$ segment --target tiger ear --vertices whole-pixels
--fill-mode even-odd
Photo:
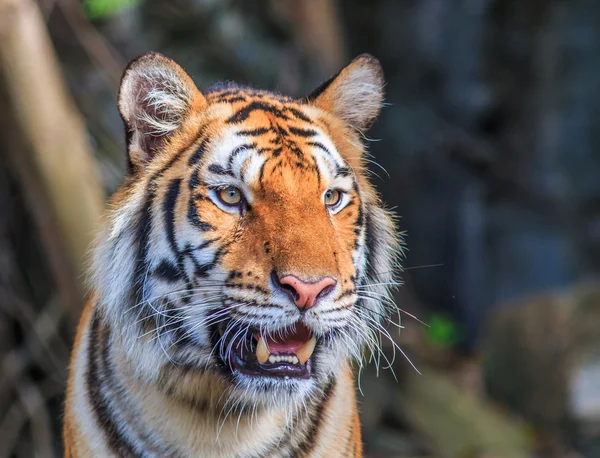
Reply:
[[[308,98],[313,104],[333,114],[352,127],[361,132],[369,128],[378,116],[383,102],[383,89],[384,81],[382,68],[378,60],[369,54],[362,54],[354,59],[351,63],[330,79],[314,90]]]
[[[190,113],[195,109],[199,109],[207,103],[205,99],[186,72],[175,62],[158,53],[147,53],[129,63],[122,78],[119,92],[118,107],[126,128],[127,136],[127,145],[130,169],[138,170],[144,167],[168,142],[184,125]]]

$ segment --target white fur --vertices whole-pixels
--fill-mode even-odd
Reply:
[[[137,78],[148,81],[152,88],[145,93],[136,95],[145,103],[154,109],[150,112],[144,111],[137,113],[137,118],[150,126],[151,130],[148,131],[147,134],[159,136],[166,135],[177,129],[181,124],[189,109],[190,94],[190,90],[172,70],[161,67],[154,67],[141,72]]]
[[[126,122],[133,133],[133,147],[137,148],[141,143],[142,137],[147,135],[156,136],[164,136],[170,134],[180,127],[189,110],[192,96],[192,89],[181,77],[176,70],[160,59],[142,58],[140,62],[134,63],[131,68],[127,70],[121,86],[119,100],[119,108]]]
[[[357,129],[361,130],[377,116],[381,108],[383,100],[383,95],[381,81],[374,72],[372,67],[365,65],[364,66],[352,67],[347,77],[341,81],[340,85],[336,89],[333,101],[334,105],[333,111],[344,120]]]

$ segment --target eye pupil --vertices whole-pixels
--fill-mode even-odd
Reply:
[[[242,199],[242,195],[240,190],[234,187],[228,187],[223,189],[219,192],[219,196],[221,200],[225,203],[229,205],[235,205],[240,203]]]
[[[339,203],[339,202],[341,198],[341,192],[337,190],[333,189],[335,190],[327,190],[324,196],[324,203],[328,206],[334,206]]]

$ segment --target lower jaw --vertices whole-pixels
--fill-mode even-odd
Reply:
[[[241,359],[238,355],[234,355],[228,365],[233,372],[238,372],[247,376],[256,377],[270,377],[276,379],[296,379],[307,380],[311,378],[312,374],[312,358],[308,359],[305,364],[301,365],[286,363],[272,363],[261,364],[256,361],[248,362]]]

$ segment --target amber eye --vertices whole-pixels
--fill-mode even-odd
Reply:
[[[242,194],[240,190],[235,187],[231,186],[218,190],[218,196],[222,202],[228,205],[238,205],[242,200]]]
[[[334,189],[330,189],[325,192],[324,197],[324,202],[326,206],[331,207],[335,206],[340,202],[342,195],[342,193],[338,190]]]

